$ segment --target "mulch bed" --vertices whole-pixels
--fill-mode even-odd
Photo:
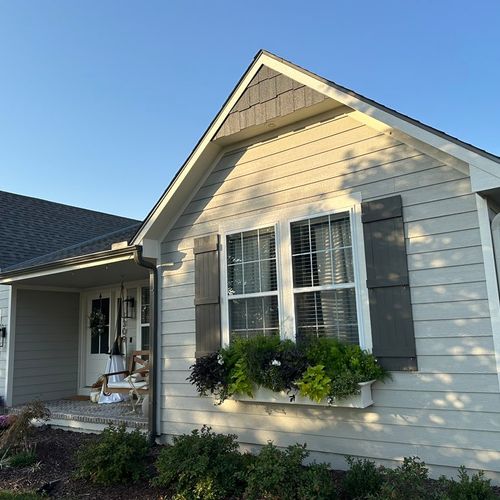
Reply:
[[[33,442],[36,446],[37,457],[39,461],[36,465],[22,468],[0,467],[0,492],[5,491],[19,492],[30,491],[47,493],[51,498],[71,499],[126,500],[158,500],[171,498],[169,494],[157,488],[151,486],[149,481],[154,475],[155,469],[153,464],[160,450],[160,446],[153,446],[147,459],[148,473],[149,477],[135,484],[123,484],[108,486],[96,485],[84,480],[77,480],[72,477],[75,469],[75,453],[80,446],[97,438],[97,434],[88,434],[57,429],[53,429],[49,426],[42,426],[35,430]],[[339,486],[345,473],[341,471],[332,471],[332,476],[335,483]],[[495,492],[500,498],[500,488],[496,487]],[[429,485],[432,490],[432,480]]]
[[[150,486],[148,478],[138,484],[106,486],[94,485],[88,481],[73,479],[72,475],[75,469],[75,452],[83,444],[96,439],[97,435],[53,429],[48,426],[44,426],[36,429],[34,440],[39,463],[34,466],[19,468],[0,468],[0,490],[21,491],[29,490],[33,491],[42,490],[47,492],[53,498],[78,499],[121,500],[125,498],[129,500],[139,499],[144,500],[162,499],[162,495],[159,489]],[[159,446],[151,448],[148,464],[152,477],[154,470],[153,464],[159,451]]]

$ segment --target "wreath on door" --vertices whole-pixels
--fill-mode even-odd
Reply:
[[[101,310],[96,310],[91,312],[89,316],[89,324],[92,336],[100,335],[100,334],[104,333],[105,328],[106,324],[106,318],[104,314]]]

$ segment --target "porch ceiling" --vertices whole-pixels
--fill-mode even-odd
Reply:
[[[46,287],[57,287],[77,289],[89,288],[118,283],[125,281],[129,282],[146,279],[150,276],[148,269],[138,266],[131,257],[130,259],[109,263],[103,263],[77,269],[67,269],[61,268],[52,270],[48,273],[37,276],[29,275],[25,277],[21,276],[11,281],[12,284],[27,286]]]

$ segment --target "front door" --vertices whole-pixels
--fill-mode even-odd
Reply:
[[[109,352],[111,345],[112,320],[111,293],[106,294],[102,293],[90,297],[88,301],[88,314],[98,312],[102,313],[103,318],[103,326],[97,331],[92,331],[87,320],[85,349],[86,347],[86,371],[85,378],[86,386],[90,386],[96,382],[100,375],[104,373],[109,356]]]

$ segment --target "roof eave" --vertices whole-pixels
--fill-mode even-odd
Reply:
[[[99,263],[106,264],[110,260],[114,261],[123,260],[134,255],[141,246],[133,245],[125,248],[108,250],[60,260],[52,262],[14,270],[10,271],[0,272],[0,284],[8,284],[15,281],[26,278],[35,274],[51,274],[51,272],[62,272],[70,268],[86,265],[99,264]]]

